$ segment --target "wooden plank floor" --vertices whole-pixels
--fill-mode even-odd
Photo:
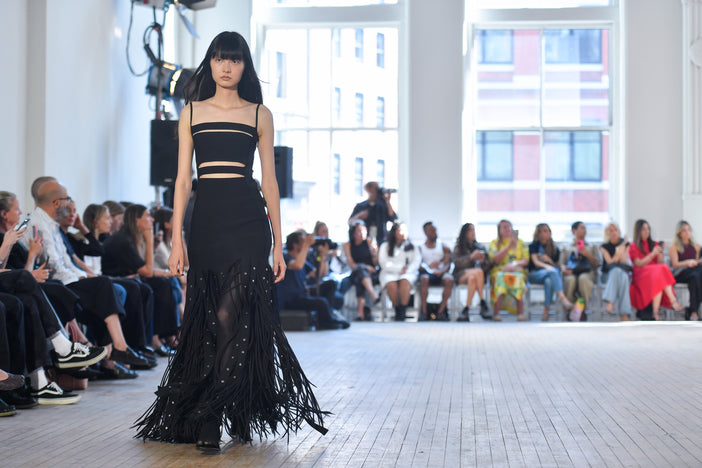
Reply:
[[[506,323],[355,323],[347,331],[299,332],[287,334],[307,374],[318,387],[316,394],[323,408],[335,413],[327,419],[328,434],[324,437],[307,427],[289,440],[254,441],[251,445],[227,444],[221,455],[201,456],[192,446],[135,441],[130,425],[148,407],[164,366],[163,362],[153,371],[144,371],[136,381],[92,383],[77,405],[61,407],[39,407],[19,412],[16,417],[0,419],[0,467],[58,467],[81,466],[122,467],[150,466],[327,467],[587,466],[702,467],[702,408],[700,397],[702,386],[702,324],[686,322],[644,323]]]

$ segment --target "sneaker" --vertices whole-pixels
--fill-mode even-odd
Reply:
[[[500,314],[498,313],[499,314],[495,314],[492,318],[493,321],[497,322],[501,322],[502,320],[502,318]]]
[[[521,322],[526,321],[527,321],[527,317],[526,314],[518,314],[517,319],[517,320]]]
[[[50,382],[48,385],[39,390],[32,392],[32,396],[35,397],[40,405],[64,405],[73,404],[77,402],[81,399],[80,395],[65,392],[56,382]]]
[[[96,363],[106,357],[107,353],[107,349],[104,347],[90,347],[81,343],[73,342],[70,353],[65,356],[56,355],[56,366],[61,369],[72,368],[82,368]]]

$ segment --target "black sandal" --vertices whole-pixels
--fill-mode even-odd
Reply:
[[[208,421],[201,427],[199,439],[196,444],[196,448],[206,454],[215,454],[220,452],[220,426],[218,422],[212,421]]]

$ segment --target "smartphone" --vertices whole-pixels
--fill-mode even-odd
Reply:
[[[658,244],[661,248],[665,248],[664,247],[665,242],[663,241],[659,241]]]
[[[582,240],[578,240],[576,244],[578,249],[580,249],[584,247],[584,241]]]
[[[15,227],[15,231],[19,231],[20,230],[27,225],[31,218],[29,217],[27,217],[23,222],[19,224]]]
[[[154,234],[157,235],[158,235],[161,228],[160,227],[160,223],[156,222],[155,221],[153,225],[154,229]]]

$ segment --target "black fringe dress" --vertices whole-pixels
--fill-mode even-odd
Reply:
[[[191,125],[199,176],[197,196],[192,219],[189,253],[190,267],[187,278],[187,299],[179,346],[169,362],[154,403],[136,423],[139,438],[178,443],[195,443],[204,422],[220,420],[228,434],[243,441],[250,441],[253,435],[263,436],[296,432],[305,421],[324,435],[323,416],[328,413],[321,411],[308,381],[279,324],[274,296],[273,275],[268,259],[271,246],[271,231],[264,200],[251,172],[257,139],[258,106],[256,112],[256,127],[235,122],[210,122]],[[225,178],[202,178],[206,174],[236,174],[243,177]],[[239,163],[243,166],[211,164],[223,161]]]

